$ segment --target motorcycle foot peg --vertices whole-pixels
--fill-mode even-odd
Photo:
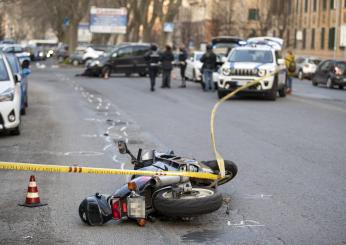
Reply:
[[[141,219],[137,219],[137,225],[141,227],[144,227],[146,223],[146,220],[143,218],[139,218]]]

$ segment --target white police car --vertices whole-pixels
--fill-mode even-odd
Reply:
[[[253,80],[263,78],[258,85],[249,88],[243,91],[263,96],[270,100],[275,100],[278,92],[281,98],[286,96],[286,81],[287,77],[284,59],[282,59],[281,50],[283,40],[278,38],[266,37],[259,37],[247,40],[247,44],[245,46],[237,47],[232,50],[227,58],[227,60],[221,68],[218,80],[218,96],[221,98],[243,85]]]

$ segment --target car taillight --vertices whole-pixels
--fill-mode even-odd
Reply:
[[[120,219],[121,219],[120,201],[120,199],[116,199],[112,201],[112,212],[113,218],[117,220]]]

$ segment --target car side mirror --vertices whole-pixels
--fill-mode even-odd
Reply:
[[[20,83],[21,79],[21,75],[17,73],[18,74],[14,74],[14,80],[16,84],[19,83]]]
[[[125,141],[119,140],[118,143],[118,149],[121,154],[125,154],[128,153],[127,143],[126,145]]]

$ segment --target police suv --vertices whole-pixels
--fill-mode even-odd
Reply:
[[[221,68],[218,83],[218,96],[221,98],[243,85],[253,80],[262,78],[259,84],[244,90],[244,92],[247,92],[265,97],[270,100],[276,100],[277,94],[278,92],[281,98],[286,96],[286,84],[287,74],[284,59],[282,58],[281,51],[283,43],[283,40],[279,38],[267,37],[259,37],[248,39],[246,45],[234,48],[230,53],[226,61]]]

